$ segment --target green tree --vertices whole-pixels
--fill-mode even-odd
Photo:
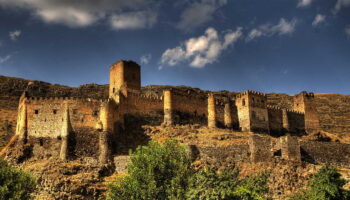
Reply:
[[[5,161],[1,159],[0,160],[0,200],[26,200],[31,199],[30,194],[31,193],[35,190],[36,186],[36,181],[27,173],[21,170],[16,169],[12,167]]]
[[[327,165],[323,167],[315,174],[311,178],[308,184],[308,189],[302,190],[290,198],[292,200],[346,200],[350,199],[350,195],[349,191],[344,190],[343,187],[346,183],[345,179],[341,178],[341,174],[338,172],[336,168]]]
[[[109,191],[107,195],[107,199],[112,200],[179,200],[183,199],[188,182],[188,178],[193,174],[193,170],[191,166],[191,160],[188,153],[185,148],[173,140],[167,140],[162,144],[152,141],[146,146],[138,147],[135,152],[130,153],[131,162],[128,167],[128,175],[125,176],[116,180],[116,183],[109,185]]]
[[[212,169],[210,170],[203,170],[196,173],[190,180],[189,189],[186,194],[187,200],[261,200],[265,199],[263,195],[268,192],[267,182],[268,180],[268,174],[264,173],[257,176],[251,177],[246,178],[242,180],[238,180],[239,169],[231,170],[225,170],[217,173]]]

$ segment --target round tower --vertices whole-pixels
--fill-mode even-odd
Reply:
[[[211,128],[216,128],[216,114],[215,103],[215,99],[213,94],[209,94],[208,97],[208,127]]]
[[[60,158],[62,160],[67,160],[68,156],[68,149],[69,141],[70,127],[69,110],[68,104],[66,103],[65,107],[65,111],[63,114],[63,120],[61,132],[61,137],[62,143],[61,141]]]
[[[164,90],[164,125],[168,126],[173,125],[173,115],[172,94],[170,90],[166,90],[165,92]]]

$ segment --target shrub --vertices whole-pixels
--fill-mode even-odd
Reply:
[[[337,169],[328,165],[323,167],[315,174],[311,178],[308,184],[308,188],[306,190],[302,190],[296,194],[291,197],[291,200],[346,200],[350,199],[349,191],[344,190],[343,187],[346,183],[345,179],[341,178],[341,174],[337,172]]]
[[[114,184],[110,184],[107,199],[114,200],[164,200],[173,199],[179,200],[184,199],[185,190],[187,186],[188,179],[193,173],[189,156],[184,147],[180,145],[175,141],[171,140],[167,140],[162,144],[152,141],[146,146],[138,147],[135,152],[130,153],[131,162],[128,167],[129,174],[121,178],[117,178],[117,182]]]
[[[186,195],[188,200],[260,200],[265,199],[263,195],[268,192],[267,183],[268,179],[268,175],[265,173],[257,176],[251,177],[246,178],[242,180],[238,180],[239,169],[233,170],[225,170],[221,172],[217,173],[213,170],[203,170],[196,173],[190,180],[189,189]]]
[[[34,191],[36,186],[36,181],[27,173],[21,170],[16,169],[12,167],[6,162],[5,161],[0,159],[0,200],[26,200],[31,199],[30,194],[30,193]]]

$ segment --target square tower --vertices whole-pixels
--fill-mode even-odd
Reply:
[[[110,67],[110,80],[109,93],[109,97],[115,99],[116,96],[119,96],[120,93],[124,95],[126,98],[128,92],[139,92],[141,88],[141,80],[140,67],[136,62],[130,61],[126,61],[122,60],[115,63]]]
[[[269,123],[267,105],[267,98],[265,94],[259,92],[251,91],[246,91],[236,96],[236,104],[238,112],[239,125],[242,131],[257,132],[264,132],[269,133]]]
[[[305,114],[305,129],[307,133],[309,133],[316,132],[320,130],[319,119],[318,113],[316,109],[316,103],[314,98],[314,94],[303,91],[303,92],[300,93],[294,96],[294,110],[301,112]]]

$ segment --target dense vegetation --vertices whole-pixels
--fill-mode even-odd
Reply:
[[[12,167],[6,162],[5,161],[0,159],[0,200],[26,200],[31,199],[30,194],[30,193],[34,191],[36,187],[36,182],[30,175],[25,172],[21,170],[16,169]]]
[[[291,200],[350,200],[350,191],[344,190],[343,187],[346,183],[345,179],[341,178],[341,174],[337,172],[336,168],[329,166],[324,166],[316,173],[312,176],[309,182],[307,190],[303,190],[296,194],[291,197]]]
[[[155,142],[151,142],[146,146],[138,147],[135,152],[131,153],[131,162],[128,169],[129,172],[127,176],[117,178],[116,183],[110,184],[110,189],[107,196],[108,200],[186,200],[184,199],[192,200],[260,200],[265,199],[264,194],[268,192],[267,183],[268,176],[265,174],[240,180],[238,178],[239,170],[227,171],[214,171],[213,169],[196,171],[192,168],[190,156],[184,147],[173,141],[168,140],[162,144]]]

